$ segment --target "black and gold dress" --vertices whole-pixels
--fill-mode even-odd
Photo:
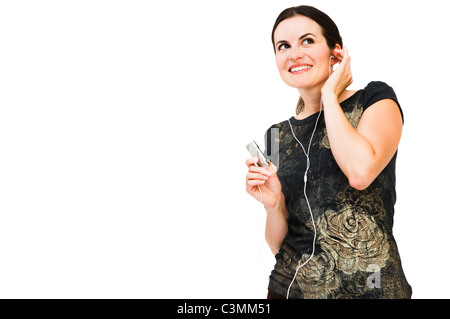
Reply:
[[[293,282],[296,268],[311,256],[314,236],[314,230],[303,190],[304,186],[303,178],[306,167],[306,157],[301,147],[293,136],[288,121],[284,121],[271,127],[279,130],[279,162],[277,174],[280,180],[289,215],[288,222],[288,232],[279,251],[276,255],[276,263],[269,280],[269,290],[277,295],[286,296],[288,288],[291,283],[289,298],[411,298],[412,290],[405,277],[396,243],[392,231],[393,226],[394,206],[396,200],[395,183],[395,167],[397,152],[389,163],[369,187],[361,191],[352,188],[333,157],[328,140],[324,117],[322,112],[312,141],[307,186],[307,193],[316,228],[315,253],[308,263],[299,269]],[[364,111],[378,101],[389,98],[396,102],[402,112],[393,89],[383,82],[372,82],[340,104],[345,114],[355,129]],[[295,135],[304,146],[308,145],[318,114],[316,113],[302,120],[290,119]],[[273,131],[269,129],[266,134],[266,144],[270,147],[268,141]]]

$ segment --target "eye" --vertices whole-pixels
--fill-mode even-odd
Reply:
[[[287,49],[290,47],[288,44],[284,43],[282,45],[281,43],[278,47],[278,49],[279,51]]]
[[[314,40],[311,38],[307,38],[303,40],[302,44],[305,45],[309,45],[314,43]]]

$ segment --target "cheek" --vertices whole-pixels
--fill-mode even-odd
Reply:
[[[331,53],[325,52],[327,53],[322,52],[317,56],[317,60],[320,64],[321,65],[328,69],[328,68],[330,61]]]
[[[275,58],[275,60],[277,67],[280,73],[281,72],[285,69],[286,62],[286,58],[285,55],[281,54],[277,54]]]
[[[314,60],[316,72],[316,74],[320,75],[320,77],[325,76],[329,77],[328,76],[329,70],[329,61],[330,57],[325,53],[321,52],[318,54],[314,55]]]

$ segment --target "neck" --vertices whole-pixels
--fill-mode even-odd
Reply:
[[[312,114],[319,112],[320,108],[321,93],[321,89],[320,88],[315,90],[311,89],[307,90],[299,89],[300,95],[302,98],[304,102],[304,108],[301,112],[295,116],[295,118],[300,119],[306,118]]]

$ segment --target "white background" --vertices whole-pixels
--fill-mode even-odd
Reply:
[[[405,115],[405,125],[397,162],[397,200],[394,230],[405,272],[417,298],[449,298],[448,254],[450,213],[448,205],[448,103],[449,44],[447,32],[450,28],[447,5],[445,1],[310,1],[302,3],[295,1],[77,1],[0,1],[0,298],[265,298],[268,279],[274,261],[264,241],[265,210],[245,192],[245,145],[252,139],[262,141],[266,128],[293,115],[298,93],[284,84],[277,73],[270,38],[273,23],[282,9],[299,4],[311,4],[329,14],[338,25],[351,57],[354,82],[349,89],[360,89],[372,80],[385,81],[395,89]]]

